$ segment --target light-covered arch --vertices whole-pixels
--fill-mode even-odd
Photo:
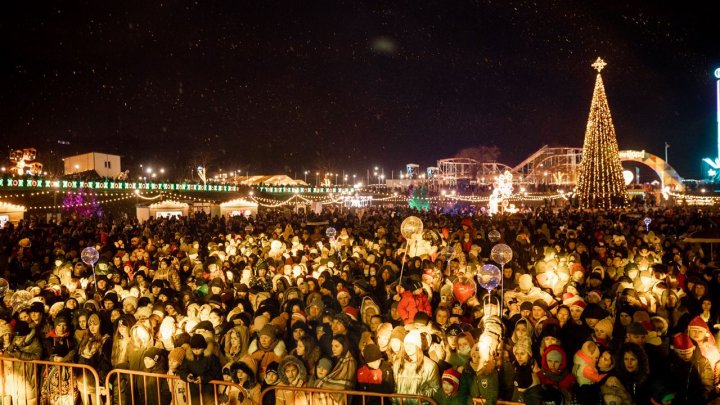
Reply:
[[[666,161],[658,156],[645,151],[625,150],[619,152],[621,162],[622,161],[629,161],[641,163],[647,166],[657,173],[660,178],[663,185],[668,187],[672,190],[681,192],[684,191],[683,178],[679,176],[675,169],[670,166]]]

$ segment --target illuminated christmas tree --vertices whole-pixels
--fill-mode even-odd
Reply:
[[[624,206],[627,199],[626,189],[620,161],[618,144],[604,87],[600,72],[607,64],[599,57],[592,66],[598,71],[586,129],[582,157],[576,191],[581,208],[597,208],[604,209]]]

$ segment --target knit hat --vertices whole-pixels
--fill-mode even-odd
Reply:
[[[517,341],[513,347],[513,353],[514,353],[521,350],[531,355],[532,355],[532,342],[529,336],[524,336],[517,340]]]
[[[1,323],[3,324],[0,324],[0,337],[1,337],[7,334],[12,334],[12,330],[9,324],[5,323]]]
[[[678,333],[673,337],[671,345],[673,349],[678,350],[686,350],[691,349],[695,347],[695,345],[689,336],[685,333]]]
[[[276,330],[274,325],[270,324],[266,324],[259,332],[259,336],[269,336],[272,340],[276,339]]]
[[[206,349],[207,347],[207,343],[205,339],[202,335],[198,334],[194,334],[191,339],[190,341],[190,345],[191,349]]]
[[[542,299],[538,299],[533,302],[532,306],[541,308],[547,315],[548,311],[548,306],[546,302]]]
[[[605,318],[599,321],[598,321],[595,327],[596,330],[600,330],[604,332],[608,338],[612,336],[613,329],[613,325],[612,321],[608,318]]]
[[[522,311],[527,310],[532,310],[533,305],[531,302],[527,301],[523,301],[520,306],[520,310]]]
[[[453,393],[455,393],[459,387],[461,374],[453,368],[449,368],[443,372],[442,377],[442,381],[450,383],[453,387]]]
[[[210,321],[201,321],[194,327],[193,332],[196,332],[200,330],[213,331],[214,331],[214,327]]]
[[[647,329],[637,322],[634,322],[627,326],[626,332],[627,334],[638,335],[647,335],[648,333]]]
[[[328,372],[332,370],[332,362],[330,359],[326,358],[321,358],[317,363],[316,367],[321,368],[328,371]]]
[[[602,307],[597,304],[588,304],[583,312],[585,319],[597,319],[599,320],[605,318],[607,315],[605,311]]]
[[[366,363],[370,363],[377,360],[381,359],[382,355],[380,350],[378,346],[374,344],[367,344],[363,349],[363,357]]]
[[[175,348],[169,352],[168,357],[168,361],[171,362],[173,361],[181,364],[185,357],[185,349],[182,347],[177,347]]]
[[[133,296],[127,296],[123,301],[123,305],[130,303],[133,307],[137,309],[138,305],[138,298]]]

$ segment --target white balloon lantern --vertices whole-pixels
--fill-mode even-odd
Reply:
[[[409,216],[402,221],[400,229],[401,233],[406,240],[406,244],[405,251],[403,257],[403,261],[401,265],[401,270],[398,282],[401,283],[406,259],[409,247],[409,243],[410,239],[413,239],[415,235],[420,234],[421,236],[423,229],[423,223],[421,219],[415,216]]]
[[[423,231],[423,223],[421,219],[417,217],[413,216],[409,216],[402,222],[401,227],[401,233],[405,238],[407,240],[411,239],[415,235]]]
[[[501,265],[501,272],[504,272],[504,266],[512,260],[513,254],[512,249],[508,245],[504,244],[496,244],[491,250],[490,256],[492,260]],[[501,293],[504,294],[504,277],[501,276]],[[500,304],[500,313],[501,315],[503,310],[502,303],[505,299],[501,299]]]
[[[512,260],[513,254],[512,249],[508,245],[504,244],[498,244],[492,247],[490,258],[495,262],[503,266]]]
[[[96,278],[94,267],[95,263],[99,260],[99,253],[94,247],[90,246],[82,250],[81,255],[81,260],[87,265],[91,266],[93,274],[93,282],[95,282]]]
[[[488,233],[488,239],[491,243],[495,243],[499,241],[501,239],[501,235],[499,231],[495,230],[493,230]]]

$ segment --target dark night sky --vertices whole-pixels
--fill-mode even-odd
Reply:
[[[369,166],[382,165],[388,173],[414,161],[424,167],[473,145],[497,145],[502,150],[501,161],[512,166],[543,145],[581,146],[595,77],[590,65],[598,55],[609,63],[603,75],[621,149],[639,148],[662,155],[664,140],[671,144],[669,160],[684,177],[698,177],[701,157],[716,155],[715,87],[712,72],[720,63],[720,47],[711,42],[719,33],[711,18],[719,14],[710,6],[662,5],[657,2],[576,1],[355,1],[149,1],[14,2],[5,5],[0,22],[3,52],[0,64],[0,137],[7,148],[38,147],[40,160],[93,150],[121,154],[127,167],[151,163],[171,168],[180,176],[200,157],[212,154],[225,170],[240,168],[256,172],[288,171],[291,175],[319,167],[363,173]]]

